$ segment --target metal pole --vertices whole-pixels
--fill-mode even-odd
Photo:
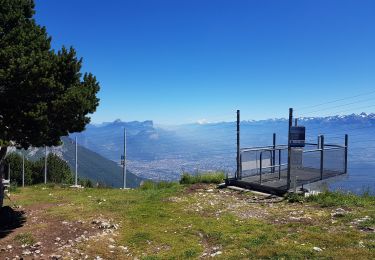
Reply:
[[[291,189],[290,188],[291,176],[291,154],[290,135],[290,131],[292,126],[293,116],[293,108],[289,108],[289,119],[288,136],[288,155],[287,172],[287,190]]]
[[[323,178],[324,166],[324,135],[321,135],[320,137],[321,153],[320,170],[320,180],[324,179]]]
[[[299,119],[295,118],[295,126],[299,125],[298,124],[298,120]]]
[[[47,182],[47,147],[45,144],[45,163],[44,167],[45,165],[44,170],[44,184],[48,183]]]
[[[345,166],[344,173],[347,173],[348,161],[348,134],[345,134],[345,159],[344,157],[345,162],[343,163],[345,163],[344,168]]]
[[[260,154],[260,186],[262,183],[262,151]]]
[[[276,172],[275,171],[275,157],[276,153],[275,148],[276,150],[276,133],[273,133],[273,147],[272,158],[273,156],[272,160],[272,164],[273,168],[272,169],[272,173]]]
[[[79,185],[78,184],[78,152],[77,139],[77,135],[75,138],[75,186]]]
[[[11,182],[11,165],[9,161],[8,168],[8,174],[9,186]]]
[[[241,179],[240,164],[241,164],[240,159],[240,110],[237,110],[237,174],[236,179]]]
[[[124,153],[123,166],[123,187],[125,190],[126,186],[126,129],[124,129],[124,148],[123,155]]]
[[[23,153],[22,155],[22,187],[24,187],[25,183],[25,157]]]
[[[279,181],[281,178],[281,149],[279,149],[279,163],[278,161],[279,165],[278,169],[279,177]]]

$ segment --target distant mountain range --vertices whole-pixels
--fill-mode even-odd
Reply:
[[[119,162],[123,147],[123,130],[127,130],[127,159],[130,171],[141,177],[154,179],[177,180],[183,170],[190,172],[221,169],[230,173],[234,172],[236,144],[236,122],[200,123],[189,124],[174,126],[155,126],[152,121],[137,122],[124,122],[117,120],[97,125],[89,125],[86,130],[81,133],[71,135],[72,139],[77,135],[79,144],[115,162]],[[341,116],[319,117],[307,117],[298,119],[298,124],[306,126],[307,141],[316,142],[318,134],[325,134],[326,143],[336,143],[343,144],[345,132],[349,134],[351,158],[356,161],[363,161],[367,162],[375,158],[373,150],[363,149],[363,140],[371,140],[374,132],[375,122],[375,114],[368,114],[363,113]],[[270,119],[257,121],[241,121],[241,147],[271,145],[273,132],[277,134],[277,144],[286,144],[287,139],[288,119]]]
[[[78,176],[81,178],[87,178],[93,181],[94,185],[97,182],[112,187],[122,187],[122,170],[119,165],[115,162],[103,157],[99,154],[79,145],[78,146]],[[73,140],[68,137],[62,137],[63,145],[56,147],[48,147],[48,153],[54,153],[67,162],[74,173],[75,169],[75,145]],[[41,158],[45,156],[44,148],[30,148],[27,151],[26,157],[33,160]],[[127,170],[127,187],[138,187],[142,180],[144,179],[135,175],[131,172]]]

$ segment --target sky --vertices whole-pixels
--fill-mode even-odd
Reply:
[[[235,121],[236,110],[241,109],[241,119],[260,119],[288,117],[288,107],[293,107],[297,116],[314,116],[357,112],[375,112],[375,24],[375,0],[334,1],[318,0],[313,1],[289,0],[235,0],[109,0],[103,1],[81,0],[36,0],[36,22],[45,27],[52,38],[52,47],[57,50],[64,46],[73,46],[77,51],[79,57],[83,57],[83,72],[92,72],[100,83],[100,105],[92,117],[92,123],[108,122],[117,119],[125,121],[153,120],[160,124],[178,124],[198,122]]]

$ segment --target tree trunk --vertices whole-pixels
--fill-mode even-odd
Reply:
[[[2,146],[0,149],[0,209],[3,205],[4,193],[3,181],[5,170],[4,158],[5,158],[7,151],[7,146]]]

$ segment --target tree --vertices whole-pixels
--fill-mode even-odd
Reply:
[[[4,159],[9,145],[25,148],[31,146],[58,145],[61,137],[73,132],[81,132],[90,120],[88,114],[93,113],[100,102],[96,95],[99,90],[99,84],[94,76],[90,73],[81,74],[82,58],[77,59],[75,49],[70,46],[69,50],[64,47],[56,52],[51,49],[51,37],[46,33],[46,28],[36,24],[33,18],[35,5],[33,0],[0,0],[0,180],[4,171]],[[2,182],[0,181],[0,206],[2,206]]]
[[[47,165],[48,163],[47,172],[47,178],[48,182],[69,184],[73,183],[73,176],[70,168],[67,162],[62,159],[58,156],[54,154],[49,154],[47,157]]]
[[[37,24],[33,18],[34,12],[34,0],[0,0],[0,148],[0,166],[3,165],[8,146],[13,145],[20,148],[26,148],[30,146],[59,145],[61,136],[65,136],[72,132],[81,132],[90,120],[89,115],[95,111],[100,100],[95,96],[99,90],[99,84],[94,76],[90,73],[81,74],[82,58],[78,59],[73,46],[68,49],[64,47],[56,52],[51,49],[51,37],[46,33],[46,28]]]
[[[13,152],[7,155],[5,159],[5,163],[9,168],[9,164],[11,168],[11,175],[12,181],[15,181],[20,187],[22,184],[22,156],[17,153]],[[25,158],[25,185],[29,185],[32,184],[32,162],[31,162]]]

